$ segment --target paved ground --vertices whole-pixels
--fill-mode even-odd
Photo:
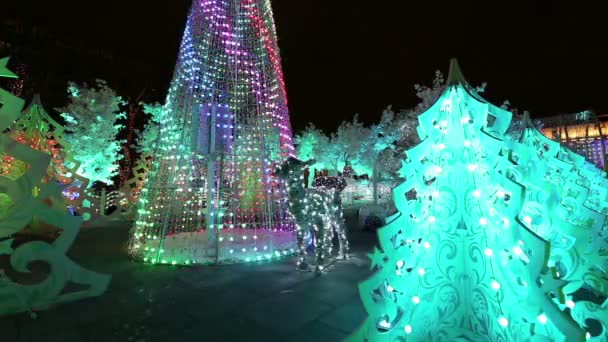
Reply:
[[[375,233],[351,233],[352,259],[338,263],[328,274],[321,276],[295,271],[293,257],[275,263],[183,268],[167,266],[150,266],[130,262],[125,254],[128,226],[119,224],[115,226],[83,231],[70,253],[78,263],[93,270],[113,274],[113,280],[107,293],[102,297],[60,306],[44,312],[35,321],[24,315],[0,318],[0,341],[47,342],[173,341],[185,342],[244,341],[309,341],[322,342],[341,341],[359,325],[366,316],[357,291],[357,283],[371,274],[367,254],[375,244]]]

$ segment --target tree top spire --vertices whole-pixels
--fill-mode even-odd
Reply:
[[[461,70],[458,62],[456,58],[452,58],[451,60],[450,58],[450,65],[448,77],[446,84],[447,86],[460,84],[465,85],[469,85],[464,76]]]
[[[525,111],[524,111],[522,120],[525,128],[536,128],[532,120],[529,112]]]

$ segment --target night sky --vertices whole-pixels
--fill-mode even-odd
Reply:
[[[408,108],[418,104],[413,87],[415,83],[431,84],[435,70],[440,69],[446,74],[450,57],[457,57],[466,76],[474,86],[487,81],[486,98],[499,105],[507,99],[517,108],[529,110],[535,117],[593,109],[600,114],[608,112],[606,81],[608,77],[608,27],[605,23],[605,9],[596,1],[589,2],[527,1],[451,1],[443,3],[437,1],[275,0],[273,4],[289,97],[292,123],[296,132],[311,121],[328,132],[357,112],[367,124],[376,121],[384,107],[391,103],[395,108]],[[168,88],[189,6],[190,0],[153,1],[131,0],[79,1],[29,1],[13,3],[2,15],[24,17],[68,36],[85,38],[88,42],[110,47],[141,62],[141,67],[150,69],[149,77]]]

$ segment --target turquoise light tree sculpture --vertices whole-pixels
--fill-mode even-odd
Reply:
[[[393,197],[398,211],[378,233],[381,248],[370,255],[375,274],[359,285],[360,295],[369,317],[349,339],[353,341],[537,341],[605,341],[608,335],[606,324],[608,317],[607,305],[606,240],[602,233],[605,226],[607,203],[605,175],[578,156],[545,138],[529,124],[519,141],[508,140],[505,135],[513,114],[483,100],[464,79],[454,59],[445,90],[436,103],[419,117],[418,132],[422,142],[408,151],[400,173],[407,180],[393,191]],[[410,189],[415,191],[415,198],[405,198]]]

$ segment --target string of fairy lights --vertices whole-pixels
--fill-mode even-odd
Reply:
[[[175,71],[165,106],[167,115],[161,119],[160,141],[156,159],[150,171],[148,185],[143,190],[131,251],[146,261],[157,263],[204,263],[210,260],[258,261],[294,253],[295,225],[287,209],[287,195],[285,183],[272,175],[275,167],[294,152],[291,129],[287,109],[287,101],[270,2],[266,0],[195,0],[187,21]]]

